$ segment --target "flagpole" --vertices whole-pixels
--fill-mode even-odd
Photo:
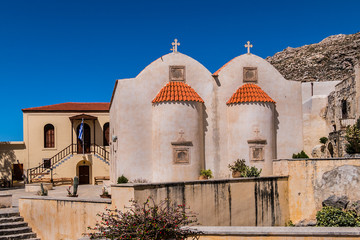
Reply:
[[[84,134],[85,132],[83,127],[82,141],[83,147],[83,156],[84,154]],[[82,117],[82,124],[84,120]]]

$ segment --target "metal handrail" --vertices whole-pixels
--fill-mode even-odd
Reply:
[[[103,147],[96,144],[92,144],[94,147],[94,154],[96,154],[100,156],[107,162],[109,162],[110,158],[110,153]]]
[[[59,152],[49,159],[50,161],[50,167],[46,166],[45,167],[45,163],[41,163],[39,166],[27,169],[27,182],[30,183],[33,179],[36,176],[41,175],[45,175],[45,172],[50,169],[51,177],[51,183],[53,179],[53,166],[71,154],[75,154],[74,153],[78,154],[77,144],[71,144]],[[106,162],[109,162],[109,152],[103,147],[96,144],[91,144],[90,148],[91,147],[93,147],[93,153],[98,155],[102,157]]]

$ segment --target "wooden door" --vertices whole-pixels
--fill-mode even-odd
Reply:
[[[90,182],[89,166],[79,166],[79,184],[89,184]]]
[[[84,143],[80,140],[78,136],[79,134],[80,125],[78,126],[77,131],[77,153],[81,154],[82,152],[83,154],[83,144],[84,146],[84,153],[90,153],[91,137],[91,133],[90,128],[88,124],[84,123],[83,135]]]
[[[23,164],[13,164],[13,180],[22,181],[23,179]]]

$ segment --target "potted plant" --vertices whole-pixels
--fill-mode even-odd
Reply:
[[[102,198],[111,198],[111,196],[108,192],[104,186],[102,189],[102,194],[99,196]]]
[[[205,170],[207,169],[202,169],[200,173],[199,181],[200,180],[205,180],[213,177],[211,169]]]
[[[241,177],[241,173],[245,171],[246,171],[246,167],[245,160],[243,159],[237,159],[234,163],[233,165],[229,164],[228,167],[232,172],[232,176],[233,178],[237,178]]]

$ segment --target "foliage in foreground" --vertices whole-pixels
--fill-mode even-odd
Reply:
[[[255,167],[254,166],[250,167],[245,164],[245,159],[238,159],[233,163],[235,164],[231,165],[229,163],[228,168],[233,172],[239,172],[241,177],[259,177],[262,171],[262,169],[260,169],[260,170]]]
[[[112,210],[108,209],[103,213],[97,215],[101,217],[101,223],[98,222],[94,228],[88,227],[89,230],[93,230],[95,232],[89,234],[91,239],[137,239],[141,240],[150,239],[154,240],[167,239],[184,239],[188,237],[195,237],[201,233],[183,226],[195,224],[197,220],[194,213],[188,211],[188,209],[183,205],[174,205],[169,200],[165,200],[157,204],[149,197],[146,202],[142,204],[137,203],[136,201],[130,201],[132,205],[127,212],[122,212],[116,209]]]
[[[320,227],[360,227],[360,216],[357,216],[356,212],[352,210],[343,210],[339,208],[329,207],[331,206],[325,206],[321,210],[317,212],[316,217],[317,223],[316,225]]]
[[[309,156],[302,150],[300,153],[294,154],[292,156],[293,159],[300,158],[309,158]]]
[[[360,117],[355,124],[347,127],[345,137],[348,142],[348,144],[346,144],[346,148],[345,151],[349,154],[351,154],[360,153]]]

